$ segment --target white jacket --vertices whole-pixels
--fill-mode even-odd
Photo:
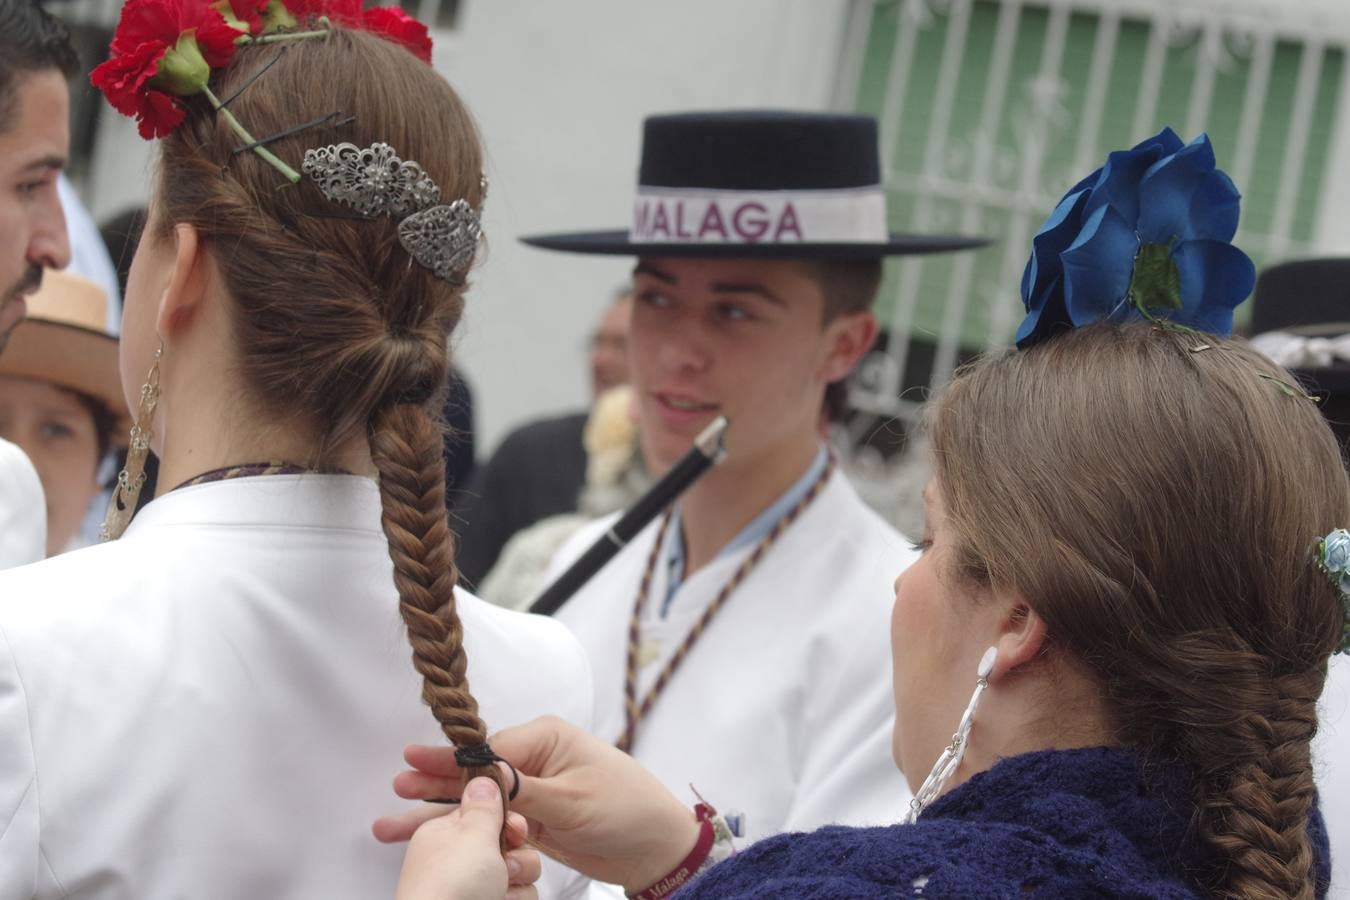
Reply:
[[[1319,803],[1328,831],[1331,849],[1332,885],[1327,897],[1342,900],[1350,899],[1350,657],[1338,654],[1332,657],[1327,681],[1319,706],[1319,729],[1312,746],[1315,779],[1319,793]]]
[[[62,555],[0,576],[0,898],[96,897],[113,899],[392,898],[404,847],[379,845],[370,834],[372,820],[401,806],[389,787],[406,743],[445,741],[420,697],[421,679],[412,669],[373,480],[352,476],[299,475],[244,478],[176,490],[143,508],[120,541]],[[459,591],[471,687],[490,730],[550,712],[590,726],[589,674],[582,650],[558,623],[497,608]]]
[[[894,718],[889,629],[894,577],[916,557],[899,535],[861,501],[845,477],[836,472],[820,495],[784,533],[727,601],[639,728],[632,754],[679,796],[693,801],[690,784],[721,812],[742,814],[748,841],[787,830],[808,830],[832,822],[854,825],[893,823],[903,817],[912,794],[891,758],[891,736]],[[613,741],[623,732],[623,685],[630,614],[658,525],[654,521],[561,609],[557,616],[576,633],[590,656],[596,692],[597,735]],[[660,642],[660,656],[641,670],[638,688],[644,697],[665,661],[751,548],[718,557],[679,585],[667,619],[660,619],[652,602],[643,621],[642,642]],[[564,548],[554,567],[558,571],[613,525],[612,516],[587,527]],[[657,564],[649,595],[664,597],[667,567]]]
[[[0,439],[0,570],[22,565],[42,559],[46,549],[46,512],[45,497],[37,474],[31,462],[21,449],[10,442]],[[5,599],[0,593],[0,603]]]

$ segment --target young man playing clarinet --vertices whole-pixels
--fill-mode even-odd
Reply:
[[[728,417],[727,456],[636,537],[557,613],[587,647],[594,671],[597,726],[678,792],[693,787],[723,812],[746,840],[837,821],[852,824],[891,823],[904,814],[910,795],[889,754],[893,716],[888,639],[893,578],[915,557],[910,545],[862,502],[836,465],[823,440],[822,405],[827,386],[846,378],[873,343],[878,328],[871,310],[886,255],[958,250],[982,243],[965,238],[891,235],[887,230],[874,120],[861,116],[736,112],[659,116],[647,120],[633,226],[627,231],[538,236],[526,242],[559,251],[635,255],[635,298],[629,342],[641,443],[659,471],[674,464],[715,416]],[[613,523],[603,519],[573,540],[554,563],[557,574]]]

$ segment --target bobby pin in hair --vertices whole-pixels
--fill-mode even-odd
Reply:
[[[343,115],[340,111],[335,111],[317,119],[256,140],[235,149],[232,154],[237,155],[313,128],[322,126]],[[344,119],[333,123],[333,127],[341,127],[355,121],[356,116],[349,115]]]
[[[1263,373],[1257,373],[1260,378],[1269,381],[1277,387],[1280,391],[1288,396],[1305,399],[1313,402],[1316,404],[1321,402],[1319,398],[1300,389],[1297,389],[1286,382],[1276,377]]]
[[[359,213],[350,213],[335,211],[333,212],[320,212],[308,213],[312,216],[322,218],[347,219],[366,222],[375,221],[377,217],[371,216],[366,216]]]
[[[278,61],[288,48],[289,44],[282,44],[274,56],[256,72],[252,75],[235,91],[220,102],[218,108],[222,109],[226,108]]]

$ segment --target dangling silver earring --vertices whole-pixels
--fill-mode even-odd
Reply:
[[[162,337],[159,346],[154,353],[152,365],[142,388],[139,407],[130,435],[126,464],[119,474],[100,533],[100,540],[104,542],[120,538],[135,512],[140,493],[146,481],[145,465],[150,449],[154,414],[160,395],[160,362],[164,348]]]
[[[988,684],[988,679],[997,658],[997,648],[992,646],[984,652],[977,669],[977,683],[974,691],[949,745],[945,748],[911,802],[903,824],[913,824],[924,809],[939,795],[958,768],[965,754],[976,708]]]

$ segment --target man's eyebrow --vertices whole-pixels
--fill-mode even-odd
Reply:
[[[39,169],[53,169],[59,171],[64,169],[67,164],[67,158],[58,154],[48,154],[31,161],[24,166],[21,171],[28,172]]]
[[[670,285],[676,284],[677,280],[674,276],[658,268],[650,263],[644,262],[640,262],[633,268],[633,276],[646,275]]]
[[[786,303],[778,296],[761,284],[753,282],[716,282],[711,285],[711,290],[716,293],[736,293],[757,295],[777,306],[786,307]]]

